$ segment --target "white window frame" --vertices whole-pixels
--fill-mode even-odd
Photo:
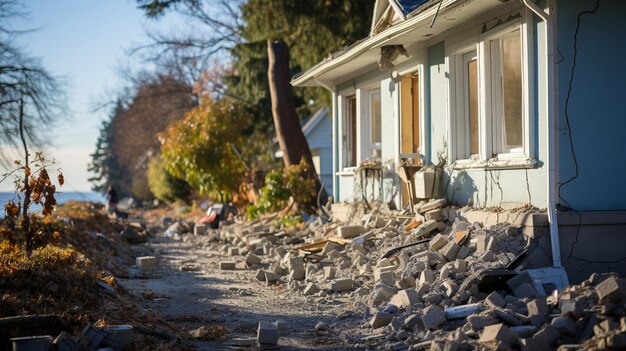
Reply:
[[[380,153],[382,141],[382,98],[381,91],[378,87],[377,89],[368,90],[368,119],[369,127],[368,138],[370,145],[371,150],[377,149]],[[374,117],[372,106],[373,108],[373,96],[378,95],[379,102],[380,108],[379,114],[380,122],[379,130],[380,134],[380,141],[376,142],[373,140],[374,126],[373,115]]]
[[[471,31],[455,36],[446,41],[446,59],[449,72],[450,115],[450,159],[463,167],[476,163],[478,168],[484,166],[484,160],[528,160],[534,156],[534,137],[535,131],[534,120],[530,117],[533,104],[533,85],[532,80],[534,69],[532,56],[533,44],[532,23],[527,23],[528,19],[532,19],[523,8],[512,12],[512,14],[522,14],[510,22],[498,25],[490,30],[477,35]],[[490,45],[491,41],[519,31],[521,45],[522,105],[523,147],[505,151],[500,144],[502,122],[498,119],[503,117],[497,110],[502,106],[500,97],[493,93],[492,71],[493,69]],[[464,55],[476,50],[478,62],[479,134],[479,154],[469,155],[469,121],[467,121],[466,92],[467,81],[465,78]],[[501,18],[507,19],[511,14],[507,14]],[[501,79],[499,75],[493,79]]]
[[[341,161],[342,170],[349,170],[354,168],[359,162],[358,158],[359,140],[359,132],[358,123],[359,117],[358,98],[357,93],[353,91],[344,95],[341,100],[343,106],[342,110],[341,127],[342,163]],[[347,138],[352,127],[349,122],[350,114],[350,100],[354,100],[355,107],[354,116],[352,116],[355,120],[354,140],[352,145]],[[355,150],[351,150],[348,146],[354,145]],[[349,162],[352,155],[354,152],[354,159]]]

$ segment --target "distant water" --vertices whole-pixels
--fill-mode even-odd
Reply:
[[[79,201],[100,203],[104,203],[105,199],[101,193],[95,192],[60,192],[55,195],[58,204],[62,204],[69,201]],[[11,200],[17,201],[16,193],[6,192],[0,192],[0,205],[2,206],[0,209],[0,217],[4,216],[4,205]],[[31,205],[31,211],[37,211],[42,210],[40,206]]]

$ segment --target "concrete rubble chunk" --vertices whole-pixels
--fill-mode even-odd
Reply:
[[[448,240],[445,236],[441,234],[438,234],[430,240],[429,244],[429,248],[433,251],[437,251],[441,249],[446,245],[448,244]]]
[[[445,281],[442,284],[443,291],[448,298],[451,298],[458,290],[459,286],[453,280],[449,279]]]
[[[353,286],[353,280],[349,278],[338,278],[333,281],[332,286],[332,290],[335,292],[341,292],[349,290],[351,290]]]
[[[228,250],[228,255],[231,256],[238,256],[240,254],[239,249],[238,247],[229,247]]]
[[[419,237],[427,235],[438,228],[439,226],[437,221],[433,220],[428,220],[416,228],[413,232],[415,236]]]
[[[396,280],[395,279],[394,267],[385,267],[383,268],[376,268],[374,271],[374,277],[375,281],[386,285],[392,286],[394,285]]]
[[[454,242],[448,242],[440,251],[441,254],[445,257],[447,261],[454,261],[461,247]]]
[[[343,250],[343,246],[339,244],[330,241],[328,242],[327,242],[322,251],[322,255],[326,256],[327,255],[332,251],[335,251],[340,252]]]
[[[417,293],[414,289],[405,289],[401,290],[397,293],[391,298],[390,303],[402,308],[402,307],[406,307],[411,306],[419,301],[419,297]]]
[[[276,324],[264,321],[260,321],[258,325],[257,334],[257,342],[260,344],[277,345],[279,338],[279,330]]]
[[[318,293],[320,290],[318,286],[314,283],[311,282],[310,284],[309,282],[303,291],[303,295],[308,296]]]
[[[335,267],[324,267],[324,277],[326,280],[333,279],[334,279],[336,274],[336,270]]]
[[[366,230],[364,226],[342,226],[337,229],[338,236],[341,238],[345,239],[349,239],[354,238],[364,233]]]
[[[491,308],[500,307],[500,308],[505,306],[505,302],[502,298],[498,293],[494,291],[485,298],[484,303],[487,307]]]
[[[421,206],[418,212],[421,214],[423,214],[429,211],[440,208],[446,205],[447,201],[446,199],[437,199]]]
[[[157,262],[155,257],[153,256],[142,256],[136,258],[136,265],[139,270],[145,272],[152,271],[156,269],[157,267]]]
[[[219,266],[220,270],[235,270],[236,268],[236,262],[230,261],[221,261],[220,263],[219,261]]]
[[[441,208],[439,209],[430,210],[424,214],[425,219],[428,220],[442,221],[445,219],[443,210]]]
[[[551,324],[560,334],[569,336],[573,336],[576,332],[577,328],[577,324],[574,320],[567,316],[559,316],[552,320]]]
[[[495,325],[486,326],[480,336],[479,342],[484,345],[491,348],[496,349],[506,349],[511,348],[516,339],[516,335],[512,332],[509,329],[506,325],[502,324],[497,324]]]
[[[432,270],[428,269],[427,269],[423,271],[422,271],[420,275],[419,282],[421,285],[431,283],[433,283],[435,280],[434,272]]]
[[[257,265],[262,263],[262,259],[256,255],[252,253],[250,253],[246,256],[246,260],[245,261],[247,266]]]
[[[607,301],[616,302],[622,299],[626,296],[626,291],[622,280],[614,276],[611,276],[606,279],[596,286],[595,290],[598,296],[600,302],[603,303]]]
[[[387,325],[392,321],[392,317],[391,313],[383,312],[377,312],[372,318],[370,321],[370,326],[374,329],[376,329]]]
[[[442,308],[438,306],[432,305],[423,310],[421,317],[423,325],[426,329],[433,330],[437,329],[446,322],[445,314]]]

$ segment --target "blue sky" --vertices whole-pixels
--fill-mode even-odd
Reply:
[[[22,24],[22,29],[40,29],[22,36],[21,42],[31,55],[40,58],[44,67],[57,76],[61,76],[67,84],[67,95],[71,116],[51,131],[53,146],[51,152],[54,159],[65,175],[66,182],[61,191],[88,191],[91,185],[86,181],[89,175],[86,169],[90,159],[89,154],[93,152],[101,123],[106,116],[106,111],[92,112],[96,103],[106,101],[123,83],[116,73],[119,66],[129,61],[126,53],[128,49],[147,42],[146,31],[165,31],[176,30],[181,19],[169,15],[157,21],[146,19],[136,5],[135,1],[124,0],[25,0],[26,9],[30,12],[30,18]],[[12,182],[6,181],[0,184],[0,191],[12,190]]]

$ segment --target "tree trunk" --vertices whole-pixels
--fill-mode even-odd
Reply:
[[[285,166],[298,165],[303,158],[309,165],[309,173],[305,176],[314,177],[316,181],[316,188],[319,192],[320,186],[319,179],[314,168],[310,149],[301,128],[298,116],[295,109],[294,98],[291,88],[289,70],[289,48],[282,40],[274,41],[268,40],[268,58],[269,62],[268,73],[269,86],[271,98],[272,110],[273,119],[278,141],[283,154],[283,158]]]

